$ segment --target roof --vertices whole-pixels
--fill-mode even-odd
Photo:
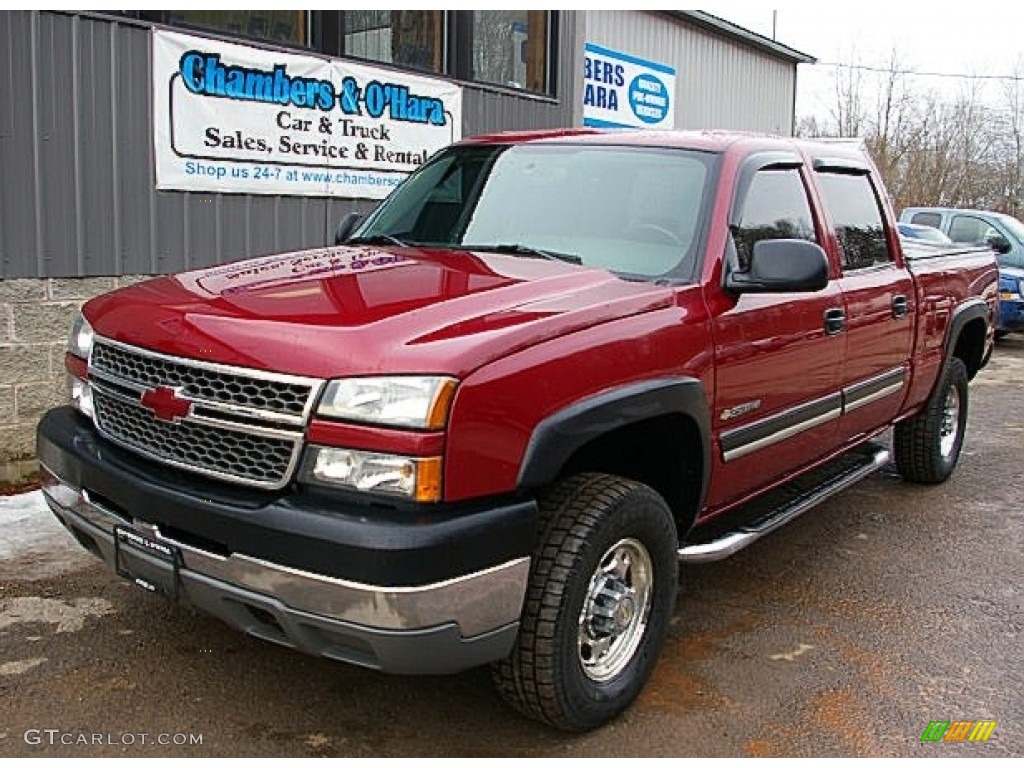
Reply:
[[[674,148],[723,153],[736,145],[743,151],[787,151],[846,165],[851,162],[864,164],[866,155],[853,146],[827,144],[811,140],[727,130],[615,130],[587,128],[513,131],[474,136],[462,140],[461,144],[519,144],[530,143],[615,146],[636,146],[660,148]]]
[[[674,17],[758,49],[780,59],[794,63],[816,63],[816,58],[747,29],[702,11],[688,10],[676,10],[662,12]]]
[[[976,214],[992,216],[1008,216],[1002,212],[989,209],[961,208],[957,207],[937,206],[909,206],[903,209],[903,212],[924,213],[946,213],[951,214],[955,213],[966,214]]]

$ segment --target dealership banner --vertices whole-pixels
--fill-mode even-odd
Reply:
[[[445,81],[317,57],[277,52],[166,31],[153,31],[153,56],[156,189],[279,195],[329,196],[380,199],[436,151],[461,138],[462,88]]]
[[[584,86],[583,125],[604,128],[628,128],[671,129],[675,127],[674,102],[676,71],[673,67],[591,43],[584,43]]]

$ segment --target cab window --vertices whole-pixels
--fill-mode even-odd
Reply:
[[[844,272],[885,265],[895,261],[886,235],[882,206],[869,176],[865,174],[835,173],[818,173],[818,180],[833,220],[841,252]]]
[[[921,225],[930,226],[941,230],[941,215],[937,213],[925,212],[914,213],[911,219],[911,223]]]
[[[732,228],[733,240],[740,270],[748,270],[754,245],[761,240],[778,239],[798,239],[817,242],[813,220],[807,194],[797,168],[778,169],[769,168],[756,172],[743,205],[740,223]]]
[[[999,234],[987,221],[976,216],[964,215],[957,215],[952,220],[949,235],[954,242],[961,243],[986,243],[991,236]]]

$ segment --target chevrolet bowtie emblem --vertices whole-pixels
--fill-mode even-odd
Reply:
[[[175,390],[169,387],[158,387],[144,391],[141,396],[141,402],[142,406],[152,411],[158,420],[170,422],[183,418],[189,414],[193,403],[189,399],[180,397]]]

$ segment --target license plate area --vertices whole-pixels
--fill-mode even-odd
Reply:
[[[181,558],[178,549],[127,526],[116,526],[114,530],[115,558],[115,569],[117,574],[146,590],[163,596],[171,600],[178,600],[179,572]]]

